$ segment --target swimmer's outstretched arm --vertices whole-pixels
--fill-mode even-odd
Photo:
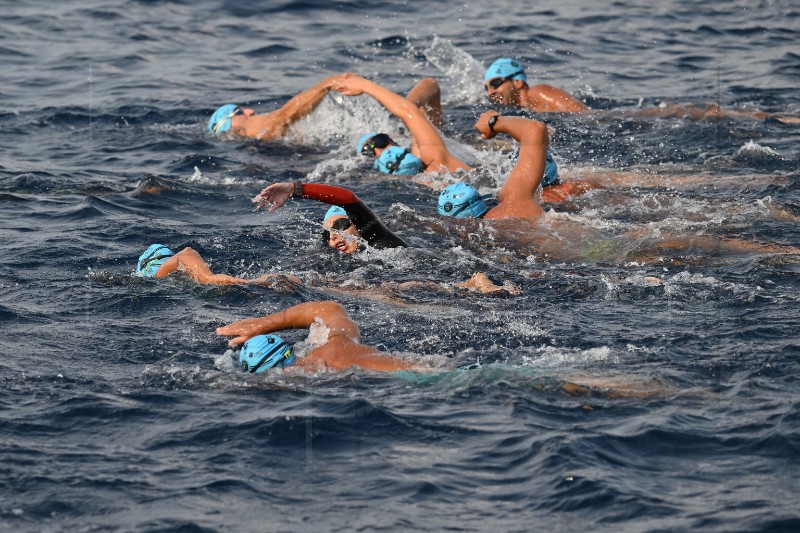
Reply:
[[[324,184],[303,184],[299,182],[282,182],[269,185],[250,201],[259,209],[269,204],[268,211],[272,212],[283,206],[291,197],[312,199],[331,205],[347,206],[361,201],[350,189]]]
[[[325,78],[312,87],[296,95],[280,108],[265,115],[265,123],[258,125],[262,133],[256,137],[263,140],[281,138],[292,124],[312,113],[328,93],[333,84],[353,74],[347,73],[342,73]]]
[[[369,370],[382,371],[413,370],[426,370],[413,363],[404,361],[382,353],[374,348],[360,343],[360,333],[358,327],[349,317],[343,307],[332,301],[314,301],[297,305],[280,312],[259,318],[243,320],[217,329],[217,334],[225,336],[236,336],[228,343],[232,347],[241,344],[253,336],[293,328],[309,328],[315,321],[320,320],[328,330],[328,339],[326,343],[308,353],[298,362],[298,366],[320,366],[333,370],[341,370],[356,366]]]
[[[214,274],[200,255],[200,254],[190,247],[186,247],[165,261],[158,270],[155,275],[156,278],[163,278],[177,271],[182,271],[195,281],[202,284],[208,284],[227,285],[248,283],[248,280],[222,274]]]
[[[355,342],[360,342],[360,331],[356,324],[351,320],[343,307],[334,301],[313,301],[299,304],[282,311],[262,317],[242,320],[217,328],[216,333],[221,336],[231,336],[235,337],[228,342],[231,347],[238,346],[254,336],[289,329],[308,328],[319,318],[330,331],[328,337],[337,336],[346,338]]]
[[[481,115],[475,125],[475,129],[479,131],[484,139],[491,139],[498,133],[504,133],[512,137],[520,143],[520,147],[518,160],[498,195],[499,205],[488,212],[485,218],[534,218],[540,216],[543,211],[533,195],[539,186],[544,174],[548,141],[548,133],[546,125],[541,122],[520,117],[502,116],[494,111],[487,111]],[[494,126],[489,126],[491,119]]]
[[[262,284],[275,284],[285,280],[302,286],[302,281],[294,275],[288,274],[265,274],[256,279],[247,279],[221,274],[213,273],[200,254],[190,247],[186,247],[165,261],[155,274],[155,278],[162,278],[180,270],[199,284],[231,285],[251,283]]]
[[[450,154],[441,136],[437,130],[429,121],[425,115],[415,104],[404,97],[380,85],[359,76],[352,76],[336,80],[330,88],[347,96],[355,96],[366,94],[372,97],[391,113],[400,119],[408,129],[413,138],[412,153],[424,162],[427,170],[434,171],[440,170],[439,166],[444,165],[449,170],[470,169],[470,167]]]

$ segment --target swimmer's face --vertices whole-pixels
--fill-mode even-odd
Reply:
[[[359,243],[360,233],[347,216],[340,215],[328,218],[323,224],[324,228],[329,231],[330,236],[328,240],[328,246],[343,253],[351,254],[357,251],[359,247]]]
[[[495,78],[485,82],[485,88],[489,99],[497,103],[505,105],[518,105],[519,101],[519,91],[523,84],[518,80],[512,80],[504,78]]]
[[[255,115],[255,111],[253,109],[240,107],[236,109],[242,113],[238,113],[231,118],[231,130],[234,131],[243,128],[248,119],[254,115]]]

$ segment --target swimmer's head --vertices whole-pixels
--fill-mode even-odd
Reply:
[[[232,122],[232,118],[239,114],[245,114],[244,109],[234,104],[227,104],[218,108],[211,116],[208,123],[208,130],[214,135],[219,135],[231,129]]]
[[[271,335],[258,335],[245,342],[240,352],[239,357],[240,366],[243,371],[250,373],[260,373],[275,367],[285,368],[295,363],[296,358],[290,346],[279,336],[270,334]]]
[[[544,187],[555,184],[558,180],[559,176],[557,164],[550,151],[548,149],[547,154],[545,171],[541,182],[541,186]]]
[[[378,170],[384,173],[400,175],[415,175],[422,171],[424,167],[423,162],[407,150],[396,145],[392,145],[384,149],[373,165],[373,169]]]
[[[375,155],[375,148],[382,148],[394,142],[388,137],[388,135],[375,132],[371,132],[361,137],[358,142],[356,151],[358,155]],[[378,143],[376,145],[372,140],[377,139]],[[389,141],[384,143],[383,141]]]
[[[173,251],[161,244],[153,244],[145,250],[145,252],[139,257],[136,269],[137,276],[145,277],[154,277],[161,266],[168,258],[175,255]]]
[[[500,58],[493,62],[491,66],[485,71],[484,81],[487,82],[494,79],[499,79],[520,80],[527,83],[527,78],[523,66],[517,61],[511,58]]]
[[[342,253],[351,254],[359,250],[361,244],[360,239],[361,235],[359,231],[352,222],[347,213],[344,209],[338,206],[331,206],[326,213],[323,222],[322,240],[324,244]]]
[[[484,215],[489,209],[483,198],[475,188],[465,183],[455,183],[445,188],[440,195],[438,202],[437,212],[441,215],[459,218],[478,218]]]

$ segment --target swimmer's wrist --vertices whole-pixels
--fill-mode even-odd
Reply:
[[[497,133],[494,128],[497,121],[500,116],[500,114],[496,114],[491,117],[488,121],[488,127],[493,136],[497,134]]]
[[[299,180],[294,182],[294,187],[292,195],[293,198],[302,198],[302,184]]]

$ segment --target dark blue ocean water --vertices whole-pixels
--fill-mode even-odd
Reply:
[[[706,121],[636,117],[629,111],[673,101],[800,115],[800,9],[789,2],[507,2],[250,2],[84,0],[80,2],[2,2],[0,93],[0,523],[1,531],[797,531],[800,527],[799,256],[790,254],[726,251],[729,240],[800,246],[800,128],[770,119]],[[409,181],[379,179],[353,151],[358,136],[379,128],[404,138],[398,123],[365,98],[330,97],[280,143],[213,139],[204,132],[208,115],[221,103],[239,101],[266,113],[328,74],[351,70],[404,93],[421,77],[434,76],[443,87],[448,142],[456,153],[481,165],[482,186],[495,192],[514,162],[471,130],[476,115],[488,108],[480,83],[486,65],[507,54],[526,62],[530,78],[563,87],[601,111],[587,116],[545,116],[562,172],[606,178],[608,187],[547,214],[549,251],[511,241],[489,228],[443,222],[434,215],[435,192]],[[435,375],[348,373],[245,378],[231,363],[235,355],[213,331],[219,325],[314,299],[342,302],[362,329],[364,341],[390,353],[442,369]],[[298,179],[341,184],[358,192],[412,247],[343,258],[319,244],[320,204],[296,202],[273,214],[253,213],[248,200],[270,182]],[[132,276],[135,259],[152,242],[197,249],[217,272],[253,277],[269,272],[291,272],[305,281],[301,288],[199,286],[180,276],[156,282]],[[477,270],[520,287],[520,296],[486,297],[451,288]],[[651,246],[664,236],[705,237],[715,245],[663,254]],[[556,386],[564,379],[592,385],[593,393],[569,395]],[[434,280],[442,290],[388,287],[387,283]],[[479,359],[488,365],[467,373],[446,372],[446,367]],[[635,390],[633,398],[614,395],[612,386]],[[306,340],[300,331],[284,335],[293,342]],[[162,194],[148,194],[146,185],[163,186]]]

